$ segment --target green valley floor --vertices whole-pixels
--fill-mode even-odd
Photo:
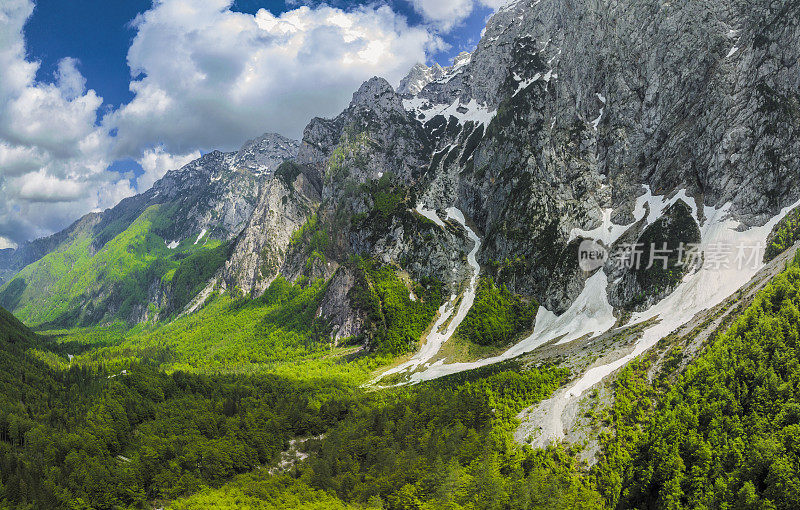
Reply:
[[[570,369],[557,363],[533,363],[525,357],[413,386],[376,390],[367,385],[376,372],[399,359],[391,349],[366,351],[357,342],[332,347],[325,327],[313,317],[322,283],[278,281],[257,301],[216,295],[200,312],[163,325],[129,328],[121,323],[92,328],[32,331],[3,309],[0,320],[0,508],[95,509],[139,508],[450,509],[653,508],[800,509],[800,267],[796,259],[763,290],[723,333],[710,338],[689,365],[683,364],[680,346],[662,345],[663,361],[649,353],[615,375],[611,408],[595,417],[601,447],[595,459],[585,462],[581,444],[561,444],[538,450],[514,441],[518,413],[570,381]],[[482,299],[502,312],[490,321],[472,320],[462,336],[481,328],[501,341],[508,333],[508,321],[522,325],[532,311],[487,281]],[[424,332],[413,324],[429,322],[430,308],[404,309],[403,329],[386,328],[386,341]],[[372,279],[391,290],[391,276],[372,271]]]

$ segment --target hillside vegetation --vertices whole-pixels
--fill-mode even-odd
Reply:
[[[526,303],[518,296],[509,291],[504,285],[496,285],[491,277],[487,277],[480,280],[473,305],[456,331],[457,336],[480,345],[502,346],[510,343],[532,328],[538,309],[538,303]]]
[[[150,300],[153,285],[163,284],[163,289],[173,291],[173,298],[164,312],[177,312],[193,298],[209,278],[227,259],[227,248],[218,241],[201,239],[195,244],[193,239],[185,239],[177,246],[171,249],[159,234],[171,224],[171,209],[156,205],[149,208],[130,225],[95,252],[91,232],[83,232],[58,249],[25,268],[0,289],[0,304],[13,312],[26,323],[32,326],[70,326],[95,324],[104,320],[128,320],[137,315],[143,315]]]
[[[136,348],[130,335],[114,346],[91,346],[120,332],[112,328],[94,337],[85,329],[84,354],[55,367],[41,361],[77,344],[78,330],[56,339],[39,338],[6,312],[0,313],[0,508],[140,508],[166,498],[174,509],[221,507],[248,508],[434,509],[679,508],[797,508],[800,422],[796,401],[800,400],[800,266],[796,260],[758,296],[726,333],[719,335],[673,384],[668,362],[655,380],[648,377],[649,356],[624,369],[615,380],[615,399],[597,465],[589,469],[577,460],[578,450],[559,446],[537,451],[512,441],[518,411],[548,396],[570,375],[556,366],[529,367],[513,361],[410,387],[374,392],[361,389],[381,355],[350,359],[322,345],[314,348],[316,297],[323,283],[291,284],[278,279],[258,303],[219,297],[200,314],[178,320],[168,329],[132,332],[146,349]],[[266,364],[254,375],[213,374],[226,368],[213,361],[236,334],[235,323],[258,324],[263,333],[258,342],[246,343],[257,327],[243,333],[234,352],[251,352],[276,360],[286,355],[295,362]],[[301,437],[308,460],[282,470],[273,469],[292,438]],[[158,359],[159,348],[175,357]]]
[[[616,434],[607,440],[603,461],[597,469],[598,485],[605,495],[609,506],[617,508],[693,508],[794,509],[800,507],[800,406],[800,343],[800,267],[796,258],[789,268],[766,287],[726,333],[719,336],[672,386],[660,381],[651,384],[645,374],[649,363],[643,361],[626,368],[618,378],[613,416]]]

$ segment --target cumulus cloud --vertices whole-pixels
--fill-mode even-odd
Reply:
[[[303,6],[276,16],[263,9],[252,15],[231,11],[231,0],[210,0],[202,3],[189,0],[163,0],[132,22],[137,31],[128,55],[128,62],[133,76],[142,76],[131,83],[135,98],[128,104],[107,116],[103,123],[119,128],[117,155],[138,154],[150,140],[158,140],[165,152],[185,154],[196,147],[233,149],[247,139],[267,131],[275,131],[297,138],[311,117],[335,115],[346,106],[353,92],[366,79],[379,75],[397,83],[414,63],[426,60],[427,52],[441,48],[442,42],[423,28],[410,26],[387,6],[362,7],[347,11],[324,5],[313,7]]]
[[[166,152],[162,146],[155,146],[157,147],[147,149],[138,161],[144,172],[137,180],[137,188],[143,190],[149,189],[158,180],[162,177],[170,170],[179,168],[200,157],[201,153],[198,150],[185,155],[174,155]]]
[[[483,6],[495,10],[508,3],[509,0],[408,0],[417,12],[422,15],[424,19],[441,31],[448,32],[468,17],[476,6]]]
[[[155,0],[152,8],[131,21],[136,33],[128,52],[133,100],[113,111],[105,111],[102,98],[88,87],[76,58],[62,58],[54,75],[44,80],[36,79],[40,63],[27,58],[23,28],[33,9],[33,0],[3,0],[0,4],[0,195],[0,247],[59,231],[85,213],[111,207],[124,197],[146,190],[166,172],[199,156],[199,150],[236,149],[246,140],[272,130],[298,139],[311,116],[333,116],[342,110],[362,82],[377,74],[397,83],[414,64],[427,60],[427,56],[445,45],[427,26],[412,27],[388,6],[377,4],[345,10],[324,5],[299,7],[277,16],[263,9],[253,15],[231,11],[232,0]],[[145,171],[138,178],[108,171],[109,164],[122,157],[135,159]]]
[[[71,58],[61,59],[51,82],[44,83],[36,80],[39,63],[26,60],[23,27],[34,8],[30,0],[6,0],[0,6],[0,90],[0,197],[0,242],[5,246],[58,230],[90,210],[110,205],[110,200],[119,199],[121,186],[125,188],[123,194],[134,192],[126,181],[119,184],[119,179],[108,172],[111,138],[96,122],[102,99],[92,90],[86,90],[86,83],[78,68],[78,61]]]

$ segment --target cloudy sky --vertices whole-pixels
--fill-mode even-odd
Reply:
[[[271,130],[297,139],[312,116],[333,116],[344,108],[361,82],[377,74],[396,84],[416,62],[449,64],[458,52],[473,50],[487,19],[505,0],[284,0],[40,0],[0,0],[0,249],[60,230],[85,213],[110,207],[125,197],[145,190],[166,172],[214,149],[233,150],[250,138]]]

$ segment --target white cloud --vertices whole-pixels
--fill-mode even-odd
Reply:
[[[61,59],[51,79],[36,80],[40,64],[27,58],[22,27],[33,11],[33,0],[1,0],[0,5],[0,198],[0,243],[17,243],[60,230],[88,211],[101,210],[138,191],[144,191],[165,173],[199,156],[198,149],[235,149],[247,140],[270,130],[298,138],[312,116],[333,116],[341,111],[362,82],[378,74],[397,84],[413,64],[427,60],[427,55],[445,45],[428,27],[409,27],[405,19],[386,6],[374,5],[345,10],[327,6],[299,7],[275,17],[264,9],[253,15],[231,11],[232,0],[155,0],[153,7],[132,21],[136,33],[128,53],[133,101],[103,115],[102,97],[88,87],[76,58]],[[137,160],[144,170],[133,189],[128,176],[106,170],[111,162],[124,156]]]
[[[0,90],[0,196],[0,237],[7,242],[19,242],[60,229],[90,210],[108,204],[107,197],[118,197],[121,186],[126,186],[125,194],[133,193],[127,181],[118,184],[119,177],[108,173],[111,137],[95,123],[103,100],[92,90],[86,90],[86,83],[78,68],[77,60],[70,58],[61,59],[51,83],[35,80],[40,63],[27,61],[22,28],[34,9],[31,0],[6,0],[0,6]]]
[[[474,0],[411,0],[415,10],[423,16],[427,21],[431,22],[444,31],[448,31],[469,16],[473,9],[474,5]]]
[[[65,99],[70,100],[76,99],[84,93],[86,85],[86,80],[78,70],[77,65],[78,61],[71,57],[60,59],[56,76],[57,82],[57,86]]]
[[[480,4],[481,4],[494,10],[497,10],[505,5],[509,3],[510,0],[480,0]]]
[[[4,237],[0,236],[0,250],[5,249],[12,248],[16,248],[17,244],[10,240]]]
[[[304,6],[276,16],[263,9],[252,15],[230,11],[230,0],[199,2],[188,0],[163,0],[133,21],[137,31],[128,55],[128,62],[134,76],[142,76],[130,84],[135,97],[129,104],[106,117],[104,124],[119,128],[117,155],[139,154],[150,141],[157,140],[166,152],[184,154],[196,148],[236,148],[245,140],[269,130],[298,138],[312,116],[334,116],[347,105],[352,94],[363,81],[377,74],[397,83],[414,63],[426,60],[426,52],[440,47],[441,41],[423,28],[410,26],[387,6],[359,8],[347,11],[323,5],[312,8]]]
[[[36,170],[42,167],[45,162],[45,156],[38,150],[34,147],[18,146],[13,146],[1,141],[0,142],[0,167],[2,175],[12,177],[22,175]]]
[[[427,21],[439,30],[444,32],[448,32],[467,18],[477,6],[483,6],[491,9],[496,10],[508,3],[509,0],[407,0],[413,5],[415,10]]]
[[[137,187],[142,190],[148,189],[167,172],[174,169],[178,169],[201,156],[200,151],[195,151],[185,155],[175,156],[164,151],[163,147],[158,146],[146,150],[138,162],[144,170],[144,174],[139,177],[137,181]]]
[[[69,202],[79,200],[84,198],[85,191],[80,182],[76,179],[67,179],[59,178],[50,174],[44,169],[35,172],[27,174],[20,180],[16,195],[19,199],[34,202]]]

